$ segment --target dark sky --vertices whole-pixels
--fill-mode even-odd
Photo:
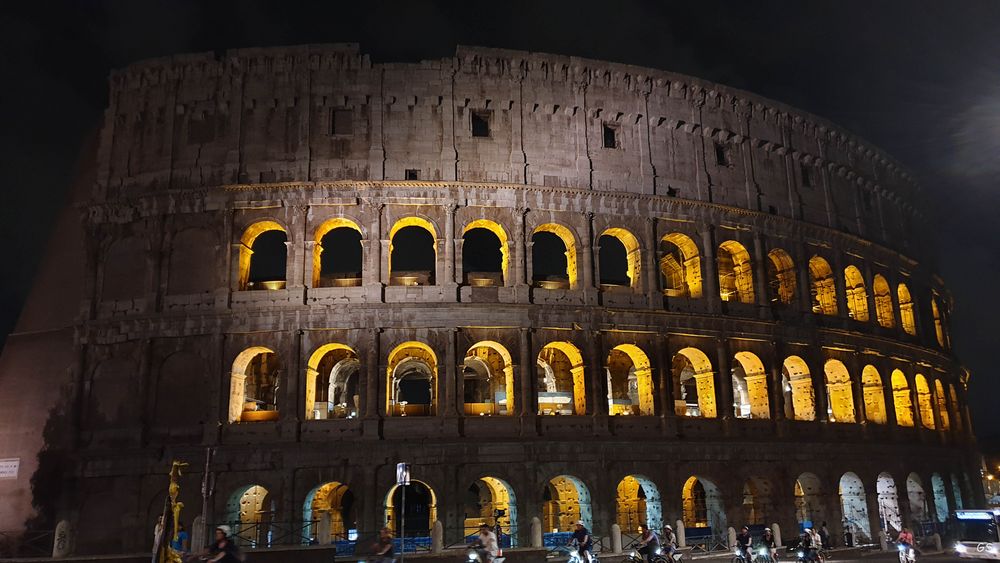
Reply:
[[[605,2],[496,1],[492,2],[350,2],[298,3],[160,2],[80,0],[76,2],[5,3],[0,21],[2,86],[0,90],[0,145],[4,185],[0,191],[0,232],[7,255],[0,281],[0,336],[11,332],[32,279],[58,204],[63,199],[82,138],[98,124],[106,101],[106,78],[110,69],[144,58],[194,51],[221,51],[229,48],[327,42],[358,42],[375,61],[404,61],[451,56],[457,43],[585,56],[676,71],[750,90],[826,117],[884,148],[916,173],[926,192],[928,217],[924,227],[936,234],[938,269],[955,296],[954,349],[973,373],[972,404],[980,438],[1000,433],[1000,418],[988,414],[1000,390],[992,358],[1000,349],[1000,235],[1000,194],[996,179],[1000,170],[1000,1],[859,1]]]

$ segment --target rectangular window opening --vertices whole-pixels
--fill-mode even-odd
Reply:
[[[353,116],[351,110],[347,109],[335,109],[331,111],[330,130],[330,135],[350,135],[353,131]]]
[[[473,137],[490,137],[490,112],[486,111],[473,111],[471,114],[471,129]]]
[[[802,181],[802,185],[805,187],[812,187],[811,175],[809,167],[802,163],[800,166]]]
[[[408,181],[415,181],[419,180],[419,170],[415,169],[406,169],[404,177]]]
[[[617,128],[611,124],[605,123],[603,125],[603,148],[617,148],[619,147],[617,135]]]
[[[717,142],[714,144],[715,156],[717,165],[722,166],[729,166],[729,158],[728,153],[725,146]]]

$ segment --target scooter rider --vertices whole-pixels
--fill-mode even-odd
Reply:
[[[777,548],[776,541],[771,528],[765,528],[761,542],[763,547],[768,548],[772,561],[777,561]]]
[[[737,549],[745,562],[749,563],[753,561],[751,550],[752,538],[748,526],[743,526],[736,538]]]
[[[575,524],[575,530],[569,543],[576,542],[579,558],[585,563],[590,563],[591,559],[590,553],[593,543],[591,535],[589,531],[585,526],[583,520],[578,520]]]
[[[805,528],[800,539],[800,546],[804,554],[804,559],[807,561],[818,561],[818,551],[820,544],[814,540],[813,532],[811,528]]]
[[[497,556],[499,549],[496,535],[491,530],[489,526],[484,523],[480,526],[477,540],[470,546],[476,548],[483,563],[489,563]]]
[[[669,558],[676,550],[676,535],[670,525],[664,525],[663,535],[661,539],[661,546]]]
[[[641,525],[642,533],[639,539],[639,544],[638,553],[644,556],[644,558],[648,560],[650,555],[656,553],[659,547],[659,539],[656,533],[645,524]]]

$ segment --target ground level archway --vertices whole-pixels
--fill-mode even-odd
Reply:
[[[653,482],[648,478],[641,475],[628,475],[619,482],[617,489],[616,520],[623,533],[638,534],[641,526],[647,526],[653,530],[660,530],[663,524],[662,509],[659,491]]]
[[[436,494],[430,486],[421,481],[411,480],[411,484],[405,486],[405,512],[400,509],[402,502],[403,486],[395,485],[388,492],[385,499],[385,525],[391,529],[395,536],[399,534],[401,524],[405,526],[406,537],[418,537],[429,536],[433,523],[437,518],[437,503]]]
[[[579,478],[567,475],[561,475],[553,478],[547,483],[543,496],[543,511],[542,525],[544,531],[572,531],[574,522],[582,520],[588,529],[592,529],[592,508],[589,490]]]
[[[840,478],[839,491],[843,518],[844,532],[854,534],[855,543],[866,543],[871,541],[872,535],[867,503],[867,497],[863,483],[859,476],[852,472],[847,472]]]

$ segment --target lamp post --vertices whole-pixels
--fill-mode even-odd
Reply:
[[[401,487],[401,501],[399,521],[400,535],[399,533],[401,547],[400,552],[400,563],[405,563],[405,506],[406,488],[410,483],[410,465],[406,463],[397,463],[396,468],[396,482],[398,487]]]

